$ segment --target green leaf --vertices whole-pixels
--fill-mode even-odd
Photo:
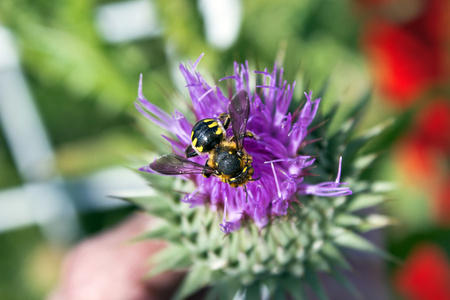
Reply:
[[[322,285],[315,271],[313,266],[309,265],[308,265],[306,269],[305,276],[305,280],[308,285],[318,297],[319,299],[323,300],[327,300],[328,298]]]
[[[365,232],[376,229],[383,228],[387,226],[393,225],[397,223],[394,219],[384,215],[376,214],[372,214],[364,217],[364,223],[359,226],[358,229],[363,232]]]
[[[321,253],[329,263],[330,266],[336,266],[343,269],[348,270],[352,269],[351,268],[351,267],[347,260],[342,254],[339,249],[329,242],[328,242],[323,245],[321,249]]]
[[[237,293],[242,287],[237,279],[232,277],[230,278],[225,277],[227,278],[222,278],[217,281],[214,285],[210,287],[205,300],[226,300],[233,299]]]
[[[360,171],[364,170],[374,163],[374,162],[378,157],[379,159],[379,154],[370,153],[360,157],[357,157],[353,163],[353,167],[357,170],[361,170]]]
[[[246,288],[245,297],[246,300],[261,300],[261,285],[259,282],[255,282],[248,287]]]
[[[344,247],[358,250],[376,254],[377,255],[391,261],[395,262],[399,262],[399,260],[393,256],[382,250],[377,247],[359,235],[353,232],[347,230],[342,234],[336,237],[334,241],[337,245]]]
[[[362,300],[363,298],[361,294],[356,288],[351,281],[348,280],[342,273],[337,270],[332,270],[331,273],[334,278],[349,292],[353,295],[355,299],[360,299]]]
[[[177,291],[174,297],[174,300],[179,300],[184,299],[197,291],[202,288],[211,283],[211,279],[212,275],[209,266],[202,264],[197,264],[189,271],[183,282],[181,286]]]
[[[349,140],[356,127],[360,122],[362,118],[367,107],[368,103],[371,98],[371,92],[369,91],[362,97],[347,115],[343,120],[348,120],[342,124],[340,129],[336,133],[336,134],[332,136],[332,143],[331,141],[332,146],[331,150],[337,150],[341,153],[337,146],[346,144]]]
[[[161,192],[166,193],[172,192],[174,194],[172,195],[179,194],[174,192],[173,191],[173,187],[176,180],[175,178],[170,177],[166,176],[162,176],[159,174],[155,174],[144,172],[133,170],[135,171],[149,183],[152,188]]]
[[[181,215],[179,219],[181,221],[179,225],[183,236],[185,237],[187,236],[188,238],[191,234],[195,233],[196,228],[193,228],[191,223],[186,215]]]
[[[308,261],[310,266],[314,268],[315,271],[328,272],[330,268],[328,261],[323,256],[318,253],[311,253],[309,258]]]
[[[211,251],[208,251],[207,254],[208,265],[209,265],[211,270],[220,270],[227,266],[228,261],[227,260],[222,258],[215,253]]]
[[[149,213],[160,218],[165,219],[169,221],[173,221],[176,217],[175,213],[173,212],[173,208],[170,197],[169,195],[159,194],[154,195],[137,197],[124,197],[118,198],[126,201],[136,205],[142,208]]]
[[[149,278],[170,270],[180,270],[188,268],[192,265],[190,258],[190,253],[183,246],[170,245],[152,257],[151,261],[154,265],[154,266],[147,275]]]
[[[239,246],[239,240],[240,240],[239,236],[240,232],[237,232],[239,233],[229,235],[227,238],[228,238],[230,242],[229,243],[227,246],[229,249],[229,258],[231,262],[237,261],[239,252],[240,251]]]
[[[377,182],[373,182],[370,186],[370,191],[374,193],[385,193],[393,191],[397,189],[397,185],[395,183],[391,182],[385,182],[375,181]]]
[[[289,294],[291,296],[296,300],[302,300],[306,299],[305,297],[301,279],[299,278],[294,277],[290,276],[286,276],[280,280],[283,287]]]
[[[369,153],[385,151],[385,150],[396,142],[400,136],[404,135],[405,132],[410,129],[410,125],[411,121],[416,115],[418,107],[413,107],[406,111],[401,114],[396,116],[396,122],[377,137],[375,138],[373,142],[364,149],[363,153]]]
[[[352,118],[354,117],[361,118],[367,108],[372,95],[371,91],[367,91],[361,98],[357,103],[352,109],[347,116],[347,118]]]
[[[346,143],[351,133],[351,129],[353,128],[355,121],[355,119],[349,119],[343,123],[340,127],[338,131],[328,139],[328,146],[326,149],[337,156],[341,155],[346,149]],[[346,157],[347,160],[347,156],[343,156]],[[326,151],[321,151],[324,152]]]
[[[273,293],[273,299],[282,300],[288,299],[285,297],[287,297],[285,291],[280,287],[282,286],[277,286],[274,292]]]
[[[209,239],[209,231],[208,233],[204,225],[200,224],[197,225],[198,230],[196,238],[197,250],[199,252],[206,252],[209,248],[210,244]]]
[[[346,167],[349,163],[354,161],[356,155],[362,148],[364,146],[372,139],[377,136],[394,123],[394,119],[391,118],[365,131],[361,136],[350,141],[346,146],[343,155],[348,163],[343,162],[343,168]]]
[[[319,127],[323,132],[324,133],[320,136],[325,136],[326,129],[333,120],[336,115],[337,112],[339,107],[339,103],[334,103],[330,110],[325,114],[322,113],[324,112],[320,109],[324,106],[320,105],[319,108],[320,114],[316,115],[316,117],[313,123],[312,127],[313,127],[325,121],[326,122],[323,126]]]
[[[339,226],[341,227],[345,227],[356,226],[360,225],[362,222],[361,218],[357,216],[349,214],[341,213],[335,218],[334,223]]]
[[[179,232],[177,231],[177,227],[173,226],[172,224],[166,223],[160,223],[162,224],[157,224],[150,230],[132,239],[132,241],[136,241],[137,242],[149,239],[163,239],[168,240],[179,239]]]
[[[365,194],[359,194],[351,200],[348,206],[347,205],[347,210],[350,212],[356,211],[374,206],[379,204],[385,201],[386,199],[387,198],[383,195]]]

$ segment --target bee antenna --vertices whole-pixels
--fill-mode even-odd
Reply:
[[[248,192],[246,186],[247,185],[243,185],[243,188],[245,192],[246,196],[246,202],[248,202]]]
[[[258,178],[253,178],[248,181],[256,181],[260,179],[262,177],[260,176],[256,177]]]

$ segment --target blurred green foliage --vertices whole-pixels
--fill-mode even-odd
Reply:
[[[3,299],[15,300],[26,299],[37,299],[38,296],[43,297],[43,294],[39,295],[28,286],[25,273],[31,269],[26,264],[33,251],[41,244],[45,243],[45,242],[40,235],[37,228],[34,227],[1,234],[0,237],[0,254],[2,258],[0,261],[0,297]]]

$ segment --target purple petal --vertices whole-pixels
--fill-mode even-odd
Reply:
[[[296,156],[300,146],[307,134],[307,125],[305,122],[301,121],[297,121],[292,127],[291,131],[288,135],[290,139],[290,143],[288,147],[288,152],[290,157],[292,157]]]
[[[232,233],[233,232],[241,228],[241,222],[239,221],[237,222],[225,222],[220,224],[221,230],[223,232],[226,234]]]
[[[287,214],[287,210],[289,206],[289,202],[279,198],[273,201],[272,202],[272,213],[279,216],[282,216]]]
[[[329,181],[314,185],[310,185],[306,184],[299,185],[299,190],[297,191],[301,194],[310,194],[320,196],[324,196],[333,197],[351,195],[352,193],[349,187],[340,187],[341,185],[345,185],[348,183],[340,183],[341,169],[342,161],[342,157],[340,157],[338,171],[337,176],[335,181],[331,182]]]
[[[137,100],[141,104],[135,103],[135,107],[136,107],[138,111],[151,121],[157,125],[167,130],[170,130],[171,124],[171,120],[170,115],[165,112],[155,105],[151,103],[147,100],[143,94],[142,89],[142,83],[143,77],[141,73],[140,77],[138,91],[138,96]],[[148,111],[153,115],[149,115],[142,107],[143,107]]]
[[[321,99],[319,98],[313,101],[311,100],[312,98],[312,90],[308,95],[306,92],[304,93],[307,99],[307,100],[305,104],[300,113],[298,120],[304,122],[307,128],[310,124],[314,118],[317,112],[320,102]]]

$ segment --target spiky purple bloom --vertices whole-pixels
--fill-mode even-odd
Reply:
[[[201,175],[180,175],[183,179],[193,181],[197,187],[192,193],[185,196],[182,200],[192,206],[208,204],[211,209],[223,208],[222,232],[228,233],[239,229],[243,220],[252,219],[259,228],[265,227],[274,217],[286,215],[291,202],[297,202],[297,196],[311,194],[321,196],[334,196],[349,195],[353,192],[347,187],[341,187],[344,183],[340,183],[340,163],[336,180],[332,182],[324,182],[316,185],[308,184],[303,181],[315,159],[308,155],[300,155],[300,151],[305,144],[308,129],[319,107],[320,99],[312,100],[312,92],[305,94],[306,102],[302,108],[291,114],[288,109],[292,99],[295,82],[291,85],[282,80],[283,69],[278,70],[276,64],[271,74],[267,71],[257,72],[262,78],[262,84],[252,88],[249,81],[250,73],[248,63],[240,64],[234,63],[235,74],[220,80],[234,80],[235,91],[246,90],[250,99],[250,112],[247,128],[256,135],[257,139],[245,138],[244,148],[253,158],[254,178],[260,177],[259,181],[247,182],[248,200],[242,187],[234,188],[214,177],[206,178]],[[170,142],[175,153],[184,155],[184,150],[190,143],[190,134],[194,123],[201,119],[218,117],[220,113],[226,112],[229,100],[217,86],[210,86],[195,69],[203,55],[188,66],[181,64],[180,69],[186,80],[192,102],[193,111],[196,117],[195,122],[191,123],[177,110],[171,116],[148,101],[142,93],[142,76],[140,81],[137,108],[146,118],[167,131],[175,134],[177,138],[163,137]],[[202,156],[191,159],[203,165],[208,157]],[[154,173],[148,166],[139,170]],[[226,136],[231,136],[232,132],[229,128]],[[254,92],[258,87],[259,93]]]

